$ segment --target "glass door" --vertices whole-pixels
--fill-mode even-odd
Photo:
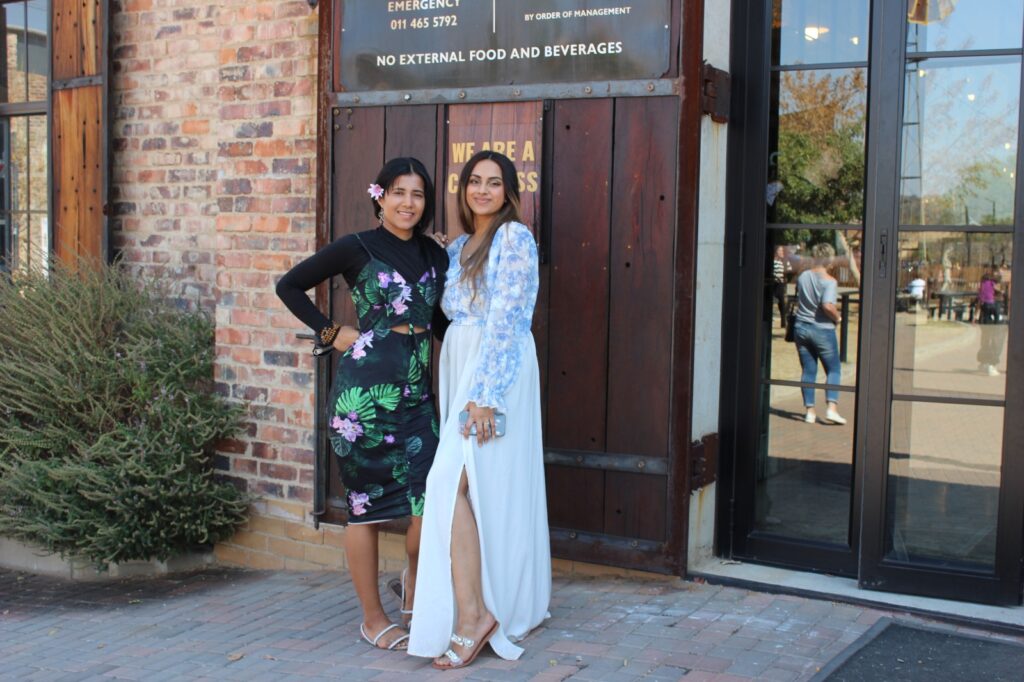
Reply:
[[[749,117],[768,124],[742,146],[748,158],[741,163],[752,185],[743,207],[744,235],[750,236],[741,273],[741,358],[754,366],[740,369],[736,431],[742,456],[737,474],[737,511],[732,538],[734,556],[757,561],[855,576],[859,506],[856,502],[856,404],[861,321],[869,37],[869,1],[820,3],[816,0],[775,0],[747,10],[768,13],[750,23],[763,29],[751,49]]]
[[[1021,94],[1024,0],[984,0],[943,3],[906,0],[902,3],[876,3],[870,133],[871,137],[867,223],[875,230],[867,252],[873,263],[866,292],[871,298],[867,386],[860,399],[866,467],[860,579],[864,587],[974,601],[1013,604],[1020,602],[1022,467],[1021,315],[1015,315],[1012,281],[1021,264],[1019,242],[1022,222]]]
[[[734,114],[730,143],[732,241],[727,243],[724,324],[730,332],[723,372],[722,443],[721,477],[730,495],[720,518],[719,550],[734,558],[856,577],[867,588],[1004,604],[1020,603],[1024,499],[1024,318],[1014,301],[1013,276],[1024,271],[1024,167],[1021,96],[1024,49],[1024,0],[856,0],[765,0],[737,5]],[[796,325],[786,325],[795,307]]]

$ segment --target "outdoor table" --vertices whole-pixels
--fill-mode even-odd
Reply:
[[[937,310],[937,318],[942,319],[944,313],[947,320],[952,319],[953,310],[957,307],[955,299],[962,298],[973,298],[977,295],[975,291],[940,291],[932,293],[932,297],[937,298],[939,302]]]

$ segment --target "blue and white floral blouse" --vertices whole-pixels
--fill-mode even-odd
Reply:
[[[479,360],[471,384],[468,399],[483,407],[491,407],[503,412],[505,408],[504,395],[516,380],[521,360],[521,338],[530,333],[533,313],[539,287],[538,257],[536,243],[528,228],[520,223],[510,222],[499,227],[492,243],[484,273],[484,284],[474,299],[470,283],[462,279],[461,252],[469,237],[463,234],[447,247],[449,262],[441,308],[454,325],[483,326]]]

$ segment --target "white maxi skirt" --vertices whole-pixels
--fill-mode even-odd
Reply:
[[[506,395],[506,434],[478,447],[475,438],[464,439],[459,431],[458,414],[464,408],[479,355],[482,327],[453,324],[447,331],[440,355],[439,392],[441,426],[440,441],[427,481],[416,592],[408,651],[412,656],[439,657],[449,646],[456,618],[450,554],[453,515],[459,481],[464,467],[468,477],[469,496],[478,529],[481,552],[483,600],[488,609],[500,624],[489,644],[502,659],[517,660],[524,650],[514,644],[547,618],[551,591],[551,567],[542,446],[539,377],[536,350],[532,334],[523,336],[519,374]]]

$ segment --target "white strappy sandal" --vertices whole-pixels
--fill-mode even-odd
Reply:
[[[368,643],[375,648],[379,648],[392,651],[397,650],[405,650],[403,649],[398,649],[398,646],[409,639],[410,635],[405,634],[397,638],[386,647],[380,647],[377,643],[386,633],[401,626],[393,623],[381,630],[376,636],[371,639],[365,629],[365,625],[360,623],[360,632],[363,639]]]
[[[404,621],[409,622],[414,610],[405,608],[406,602],[406,581],[407,569],[403,569],[400,579],[393,579],[387,584],[390,590],[400,601],[400,613],[403,617]],[[404,617],[409,615],[409,619]]]
[[[434,668],[441,670],[450,670],[468,666],[472,663],[498,628],[497,620],[492,626],[481,638],[479,642],[453,633],[451,636],[451,642],[466,649],[471,649],[467,659],[462,659],[451,647],[442,654],[450,661],[450,665],[439,665],[435,660],[432,664]]]

